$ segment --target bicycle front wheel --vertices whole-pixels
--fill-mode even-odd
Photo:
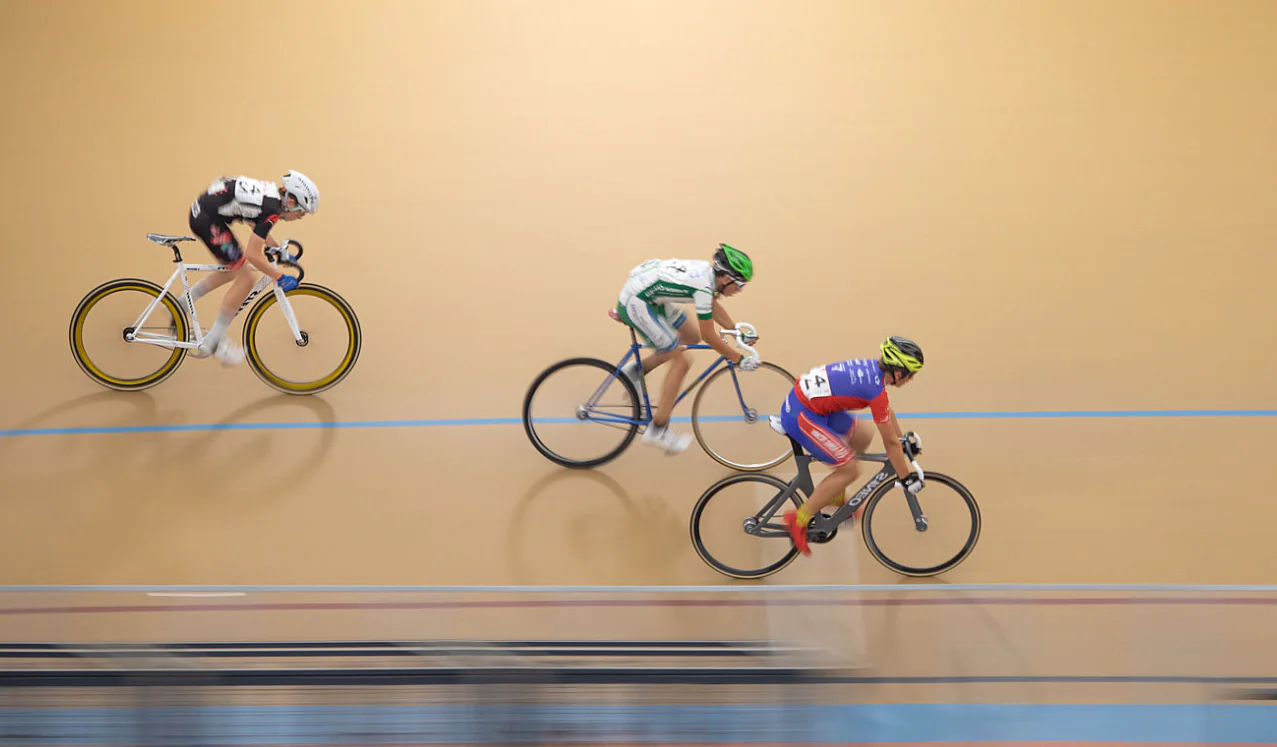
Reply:
[[[559,465],[572,468],[589,468],[603,464],[619,456],[631,443],[638,430],[640,410],[639,398],[631,382],[624,376],[614,376],[615,366],[604,361],[591,358],[573,358],[554,364],[539,375],[529,388],[523,406],[523,424],[529,440],[543,456]]]
[[[795,382],[795,377],[775,364],[764,362],[755,371],[745,372],[733,365],[722,368],[707,379],[694,399],[691,416],[695,437],[706,453],[717,462],[732,469],[745,472],[759,472],[776,467],[786,461],[793,453],[788,440],[777,436],[768,423],[769,415],[777,413]]]
[[[186,356],[187,349],[170,344],[176,339],[187,340],[188,319],[174,297],[157,284],[143,279],[120,279],[103,284],[88,293],[74,310],[69,329],[71,350],[78,365],[89,377],[106,387],[121,391],[137,391],[155,386],[174,374]],[[139,326],[134,327],[143,311],[158,299],[155,307]]]
[[[279,306],[274,292],[267,294],[254,306],[244,324],[243,341],[247,362],[255,374],[270,387],[287,394],[308,395],[322,392],[340,383],[352,370],[360,354],[362,338],[359,322],[351,306],[338,294],[320,285],[303,284],[286,294],[289,308],[298,326],[301,339],[296,339],[282,307],[277,313],[266,315],[269,310]]]
[[[915,496],[923,514],[915,520],[904,490],[893,480],[884,483],[868,498],[863,509],[862,532],[866,547],[872,556],[884,566],[903,575],[917,577],[936,576],[954,568],[970,555],[978,541],[982,524],[978,505],[968,489],[950,476],[927,471],[924,489]]]
[[[788,488],[787,483],[770,474],[735,474],[721,479],[705,491],[694,506],[690,520],[690,536],[694,548],[703,561],[720,573],[737,579],[758,579],[774,574],[789,565],[799,554],[781,520],[781,515],[787,507],[779,498]],[[795,490],[788,498],[795,508],[801,505],[801,497]]]

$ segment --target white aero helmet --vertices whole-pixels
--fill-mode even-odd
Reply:
[[[282,178],[285,194],[293,196],[302,210],[310,215],[316,213],[320,202],[320,194],[314,182],[308,177],[300,172],[290,169]]]

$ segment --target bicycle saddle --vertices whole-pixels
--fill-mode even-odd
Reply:
[[[194,241],[194,237],[182,236],[177,236],[148,233],[147,238],[151,241],[159,245],[169,246],[173,244],[185,241]]]

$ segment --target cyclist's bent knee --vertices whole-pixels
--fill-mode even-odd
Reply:
[[[858,477],[860,470],[859,462],[854,459],[835,468],[831,473],[831,477],[835,475],[844,480],[849,481],[853,481]]]
[[[863,428],[857,427],[852,430],[849,439],[849,443],[853,451],[857,454],[861,454],[866,453],[873,440],[874,435],[876,432],[876,428]]]

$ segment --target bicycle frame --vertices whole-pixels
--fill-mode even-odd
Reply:
[[[229,272],[228,265],[188,263],[182,262],[180,257],[174,261],[178,265],[163,287],[161,294],[153,299],[132,325],[133,333],[125,338],[130,342],[137,342],[169,348],[174,347],[192,349],[197,348],[204,339],[204,332],[200,324],[190,294],[187,272]],[[167,335],[138,331],[172,287],[179,279],[190,310],[190,316],[193,332],[193,341],[177,340]],[[301,329],[285,293],[276,284],[273,291],[277,301],[284,314],[294,339],[299,345],[304,343]],[[258,280],[236,312],[236,316],[246,308],[261,292],[274,283],[271,278],[264,276]]]
[[[809,541],[818,542],[827,541],[841,524],[852,516],[866,499],[887,481],[896,478],[896,471],[886,453],[868,453],[855,456],[858,461],[881,463],[883,467],[865,483],[860,489],[832,514],[817,514],[809,528]],[[747,527],[746,532],[762,537],[773,536],[788,536],[788,532],[783,525],[770,522],[778,512],[798,490],[809,499],[814,491],[814,485],[810,470],[810,464],[813,459],[791,436],[790,440],[799,472],[788,485],[751,517],[752,530]],[[916,495],[906,490],[906,499],[916,523],[921,522],[925,528],[926,521]]]
[[[644,346],[638,341],[634,330],[630,327],[631,344],[626,354],[615,367],[612,373],[599,387],[584,405],[584,411],[590,413],[589,418],[596,422],[623,425],[646,425],[652,422],[653,412],[644,377],[642,387],[641,385],[645,417],[638,419],[594,412],[593,408],[613,381],[624,375],[621,371],[632,358],[636,363],[641,360],[640,351]],[[757,413],[745,404],[736,374],[737,365],[721,355],[676,397],[675,408],[702,382],[715,372],[725,363],[732,373],[732,378],[738,401],[747,418],[757,418]],[[688,350],[714,349],[709,345],[702,343],[683,346]],[[752,352],[752,348],[742,346]]]

